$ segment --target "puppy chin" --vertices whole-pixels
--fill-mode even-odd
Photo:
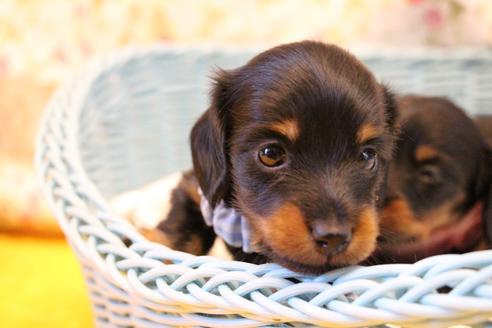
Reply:
[[[337,268],[337,266],[333,266],[328,262],[328,258],[326,259],[326,263],[321,265],[312,265],[305,263],[301,263],[297,261],[291,259],[287,257],[281,256],[270,250],[271,251],[265,252],[267,255],[271,262],[275,262],[288,269],[292,271],[297,272],[304,274],[315,275],[319,275],[331,270]]]
[[[300,262],[289,257],[278,254],[267,246],[263,247],[263,253],[268,257],[271,262],[277,263],[286,268],[295,272],[312,275],[319,275],[338,268],[348,266],[355,265],[362,262],[368,258],[371,253],[375,250],[375,243],[368,247],[364,252],[357,254],[353,254],[346,252],[341,253],[331,257],[326,257],[324,263],[318,263],[315,265],[304,262]]]

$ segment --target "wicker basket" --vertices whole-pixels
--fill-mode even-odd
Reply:
[[[340,326],[355,327],[391,323],[409,326],[446,326],[452,323],[484,323],[492,313],[492,251],[431,257],[417,263],[345,268],[319,276],[302,276],[273,264],[262,265],[225,261],[210,257],[197,257],[148,242],[127,223],[110,211],[106,199],[116,194],[142,185],[171,172],[191,166],[187,136],[192,123],[206,107],[209,84],[207,77],[214,65],[229,68],[240,66],[255,52],[194,49],[154,48],[145,50],[123,52],[97,62],[56,93],[49,105],[41,127],[37,148],[37,165],[44,192],[82,266],[93,305],[97,327],[204,326],[209,327],[296,326]],[[398,91],[428,94],[447,95],[472,113],[481,113],[492,110],[492,51],[482,50],[392,52],[364,53],[359,54],[379,78]],[[448,294],[439,293],[438,288],[445,286],[452,288]],[[134,243],[126,248],[122,238],[130,238]]]

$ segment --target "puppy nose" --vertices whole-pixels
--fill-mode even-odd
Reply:
[[[319,222],[312,225],[312,234],[318,249],[322,253],[328,256],[331,256],[339,253],[345,250],[348,246],[350,242],[351,238],[351,233],[349,229],[344,229],[333,226],[328,223],[324,222]]]

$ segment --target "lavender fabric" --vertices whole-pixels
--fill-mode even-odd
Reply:
[[[250,253],[254,252],[254,248],[251,244],[251,229],[249,224],[243,216],[238,213],[235,209],[226,207],[223,201],[221,201],[212,209],[210,205],[199,188],[199,193],[201,197],[200,209],[205,221],[208,226],[212,226],[216,234],[224,240],[228,244],[235,247],[241,247],[245,253]]]

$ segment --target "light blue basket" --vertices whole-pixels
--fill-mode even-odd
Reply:
[[[138,187],[169,173],[191,167],[187,138],[191,126],[208,104],[209,75],[213,67],[233,68],[244,64],[256,51],[159,48],[123,51],[93,64],[57,92],[48,106],[39,135],[36,161],[44,192],[69,241],[82,265],[99,327],[203,326],[210,327],[295,326],[333,326],[356,327],[391,323],[408,326],[447,326],[453,323],[484,323],[492,313],[492,250],[459,255],[445,255],[428,258],[413,265],[405,264],[345,268],[317,277],[300,275],[273,264],[262,265],[225,261],[210,257],[199,257],[171,250],[163,246],[149,242],[109,209],[106,199],[121,192]],[[390,85],[395,91],[448,96],[472,113],[492,112],[492,50],[465,49],[452,51],[421,49],[409,52],[388,51],[358,54],[381,80]],[[448,294],[441,294],[437,290],[445,285],[452,289]],[[134,245],[126,247],[122,238],[130,238]]]

